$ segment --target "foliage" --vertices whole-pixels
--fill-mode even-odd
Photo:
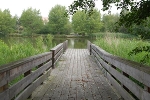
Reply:
[[[144,52],[148,50],[148,48],[147,47],[143,48],[145,45],[149,45],[149,42],[147,41],[138,40],[134,39],[125,39],[113,37],[105,36],[105,38],[98,38],[95,42],[95,44],[99,46],[105,50],[110,53],[124,58],[130,60],[146,64],[146,65],[150,65],[150,59],[146,59],[148,53],[146,52]],[[139,47],[140,45],[140,48],[137,48],[140,50],[138,51],[139,52],[135,51],[135,48]],[[144,49],[145,51],[143,51]],[[131,55],[133,56],[130,56]]]
[[[48,24],[47,24],[42,27],[41,28],[39,32],[37,33],[40,34],[46,34],[50,33],[50,30]]]
[[[85,30],[85,24],[84,26],[86,19],[86,14],[83,12],[79,10],[80,11],[78,11],[73,15],[72,20],[72,24],[74,32],[75,33],[85,33],[86,28]]]
[[[92,33],[99,32],[101,27],[102,27],[101,16],[100,12],[96,9],[93,9],[92,15],[90,16],[89,17],[86,13],[86,24],[85,22],[86,33]]]
[[[49,51],[52,46],[52,44],[53,36],[50,34],[49,34],[45,37],[45,41],[44,41],[47,47],[47,51]]]
[[[101,21],[100,17],[101,19],[100,12],[98,10],[94,9],[93,14],[90,16],[88,16],[88,14],[82,11],[80,11],[80,10],[75,13],[72,18],[72,25],[75,33],[81,33],[83,34],[88,33],[92,33],[99,32],[102,25]]]
[[[50,29],[50,32],[53,34],[65,34],[67,32],[66,29],[67,27],[65,26],[69,23],[69,19],[67,15],[67,17],[65,16],[66,8],[65,7],[60,5],[57,5],[55,6],[50,10],[49,15],[49,20],[48,24]]]
[[[150,55],[150,46],[141,46],[137,47],[130,52],[129,53],[130,56],[139,54],[140,53],[145,52],[146,53],[143,58],[140,62],[144,64],[145,63],[149,61]]]
[[[119,33],[114,32],[116,33],[110,32],[112,33],[108,32],[100,32],[98,33],[93,33],[93,37],[94,36],[97,38],[95,39],[100,38],[105,38],[106,34],[109,38],[110,37],[122,38],[127,39],[137,39],[137,37],[136,36],[131,34],[120,33],[118,32]]]
[[[130,27],[130,31],[131,33],[141,37],[143,39],[149,39],[150,37],[150,17],[147,17],[147,19],[143,21],[140,25],[135,25],[135,24]]]
[[[20,25],[23,26],[24,31],[28,33],[29,34],[38,33],[39,32],[41,28],[44,24],[42,20],[42,18],[40,14],[40,11],[35,9],[29,8],[28,9],[23,11],[21,16],[19,20],[20,21]]]
[[[12,61],[16,61],[20,59],[24,59],[23,58],[31,56],[37,54],[47,51],[51,50],[49,49],[52,48],[52,41],[53,37],[50,35],[49,35],[45,37],[46,39],[46,41],[44,41],[44,38],[40,36],[41,37],[36,38],[36,43],[34,44],[31,42],[27,41],[21,42],[17,42],[13,44],[10,45],[12,46],[10,46],[2,41],[1,39],[0,42],[0,65],[6,64],[12,62]]]
[[[116,30],[115,29],[117,22],[119,19],[119,15],[117,14],[114,14],[110,15],[103,15],[103,19],[102,20],[104,24],[104,30],[110,32],[115,32]]]
[[[19,23],[20,25],[19,20],[19,18],[16,14],[13,18],[14,22],[14,27],[13,25],[14,33],[19,33],[20,31],[19,27],[20,29]]]
[[[87,11],[91,13],[88,14],[92,13],[93,9],[95,6],[95,2],[94,1],[96,0],[75,0],[69,7],[68,14],[71,14],[72,15],[76,13],[78,11],[76,10],[83,9],[87,12]]]
[[[10,13],[9,9],[5,9],[4,11],[0,10],[0,34],[4,34],[5,35],[10,33],[14,31],[15,23],[15,18],[12,17]]]
[[[121,9],[120,18],[120,23],[118,24],[123,25],[129,26],[134,23],[136,24],[140,24],[142,21],[143,20],[150,16],[150,1],[148,0],[137,0],[139,1],[131,0],[122,0],[124,1],[120,0],[101,0],[103,4],[103,8],[104,12],[106,10],[111,10],[111,4],[115,4],[117,7],[117,9]],[[77,0],[73,2],[70,6],[68,12],[69,14],[73,14],[78,10],[82,8],[82,9],[90,12],[91,14],[91,12],[95,6],[95,0]],[[124,12],[129,11],[127,14]]]

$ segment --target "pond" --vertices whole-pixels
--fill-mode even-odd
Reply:
[[[87,48],[87,40],[90,40],[92,43],[94,40],[95,39],[85,38],[54,38],[52,42],[52,45],[53,47],[60,43],[65,42],[63,41],[68,40],[68,48],[76,48],[80,49]],[[34,37],[4,37],[0,36],[1,41],[2,40],[9,45],[14,44],[12,43],[17,43],[26,41],[30,41],[34,43],[36,38]]]

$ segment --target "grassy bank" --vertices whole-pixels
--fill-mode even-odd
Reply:
[[[34,55],[47,51],[49,51],[52,45],[52,38],[54,38],[50,35],[48,35],[44,38],[41,36],[40,36],[36,38],[34,43],[30,42],[31,41],[26,41],[26,40],[22,42],[17,42],[12,44],[10,43],[12,45],[9,45],[5,43],[1,40],[0,41],[0,65],[6,64],[20,59]]]
[[[132,38],[138,38],[136,36],[131,34],[117,33],[103,32],[99,33],[93,33],[92,36],[98,38],[104,38],[105,36],[109,37],[107,36],[111,37],[122,38],[129,38],[127,39]]]
[[[140,62],[147,53],[146,52],[142,52],[135,55],[130,56],[129,53],[130,52],[137,47],[142,46],[149,46],[150,44],[148,41],[144,41],[135,39],[129,39],[117,38],[114,36],[106,36],[103,38],[98,38],[94,43],[99,46],[103,49],[110,53],[121,57],[126,59],[138,62]],[[147,60],[147,62],[145,64],[150,66],[150,60]]]

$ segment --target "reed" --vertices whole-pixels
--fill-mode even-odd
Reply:
[[[27,41],[27,40],[21,43],[19,42],[20,43],[16,43],[9,45],[5,43],[1,40],[0,41],[0,65],[6,64],[11,62],[16,61],[20,59],[21,59],[34,55],[44,52],[51,50],[49,49],[52,48],[52,41],[53,37],[51,35],[47,35],[47,36],[43,38],[42,36],[37,37],[35,41],[35,43],[30,42],[32,41]],[[46,38],[46,42],[45,40]]]
[[[147,53],[148,52],[142,52],[135,55],[130,56],[129,53],[134,49],[137,47],[141,46],[145,46],[150,45],[150,43],[147,41],[140,40],[136,39],[131,39],[117,38],[114,36],[108,36],[106,35],[105,37],[101,38],[97,38],[95,42],[94,43],[106,51],[114,55],[116,55],[126,59],[138,62],[140,62]],[[147,60],[147,62],[145,64],[150,66],[150,60]]]

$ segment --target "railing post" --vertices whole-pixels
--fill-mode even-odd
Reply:
[[[24,73],[24,77],[25,77],[30,74],[31,74],[31,70],[28,70],[28,71]],[[32,93],[31,96],[30,94],[28,98],[31,98],[32,97]],[[27,88],[29,86],[28,84]]]
[[[54,70],[54,65],[55,61],[54,56],[55,58],[55,50],[50,50],[52,53],[52,67]]]
[[[145,85],[144,86],[144,90],[150,93],[150,87],[149,87]]]
[[[63,52],[65,52],[68,47],[68,41],[67,39],[64,43],[63,41]]]
[[[90,56],[92,53],[91,42],[90,45]]]
[[[1,81],[4,77],[7,81],[8,76],[8,72],[2,72],[4,73],[0,73],[0,79]],[[0,88],[0,93],[6,90],[7,90],[9,85],[8,86],[8,82],[7,82],[2,86]]]
[[[91,43],[88,39],[87,44],[87,48],[89,51],[91,56],[92,49],[91,46]]]

